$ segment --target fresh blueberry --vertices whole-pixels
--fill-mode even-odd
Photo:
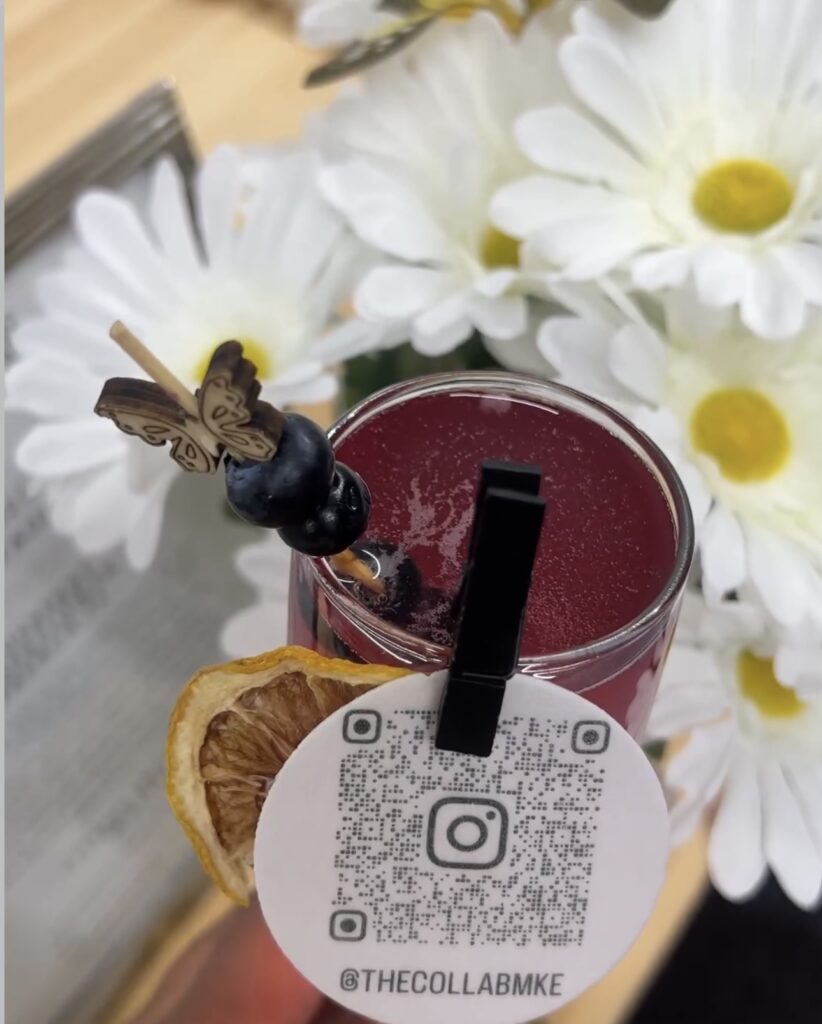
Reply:
[[[292,413],[287,415],[277,451],[271,460],[264,462],[226,458],[225,478],[228,501],[241,518],[255,525],[271,528],[290,526],[301,523],[326,500],[334,472],[334,456],[329,442],[323,430],[307,417]]]
[[[300,524],[287,526],[279,530],[282,539],[290,547],[304,554],[321,557],[340,553],[353,544],[361,535],[366,527],[370,510],[370,494],[363,480],[352,470],[341,463],[337,463],[330,490],[325,501]]]
[[[422,576],[415,562],[396,545],[388,541],[365,539],[352,546],[354,552],[369,568],[374,576],[383,581],[385,588],[383,594],[378,594],[357,582],[351,582],[351,590],[359,602],[372,610],[385,621],[397,624],[405,623],[413,611],[419,599],[422,588]]]

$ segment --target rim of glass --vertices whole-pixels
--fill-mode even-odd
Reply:
[[[667,457],[657,445],[624,416],[604,403],[578,391],[538,377],[492,370],[448,372],[419,377],[393,384],[363,399],[342,416],[329,430],[328,436],[335,448],[353,431],[384,411],[414,398],[445,392],[516,392],[511,396],[522,400],[532,396],[540,405],[558,405],[598,423],[631,448],[657,478],[672,512],[677,533],[674,564],[666,583],[654,599],[640,614],[620,628],[588,644],[568,649],[519,659],[519,667],[540,670],[567,667],[612,652],[640,637],[668,611],[683,587],[691,565],[694,547],[694,529],[690,506],[682,481]],[[340,611],[354,621],[402,644],[422,650],[432,661],[447,662],[451,649],[390,624],[353,599],[337,578],[327,559],[308,558],[310,570],[327,597]]]

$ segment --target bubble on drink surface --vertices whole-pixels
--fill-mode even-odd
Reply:
[[[463,563],[462,557],[474,516],[473,498],[476,490],[476,483],[465,480],[450,490],[437,489],[435,500],[424,491],[418,478],[412,478],[409,483],[407,500],[409,516],[409,523],[403,537],[403,549],[416,551],[435,548],[441,561],[461,570]]]
[[[479,411],[482,413],[502,416],[506,415],[510,412],[512,405],[511,400],[502,396],[487,395],[481,398],[479,402]]]

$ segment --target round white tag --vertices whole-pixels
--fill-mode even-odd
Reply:
[[[264,802],[256,837],[255,870],[262,911],[277,942],[299,971],[330,998],[365,1016],[392,1024],[456,1024],[514,1024],[554,1010],[600,978],[628,949],[651,911],[663,877],[668,848],[667,813],[660,786],[643,752],[619,724],[583,698],[522,674],[508,682],[492,755],[486,759],[436,749],[434,739],[446,672],[409,676],[366,693],[327,719],[304,740],[282,769]]]

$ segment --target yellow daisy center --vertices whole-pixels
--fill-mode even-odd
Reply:
[[[742,484],[763,481],[775,475],[783,468],[790,454],[791,442],[787,424],[781,412],[766,396],[754,390],[742,388],[726,388],[709,393],[696,407],[691,418],[691,437],[694,448],[714,459],[725,477]]]
[[[806,706],[793,690],[782,685],[775,676],[773,668],[773,660],[769,658],[761,658],[748,651],[744,651],[739,654],[737,662],[737,679],[741,693],[756,706],[764,718],[790,718],[801,714]]]
[[[239,338],[238,341],[243,345],[243,356],[255,365],[258,379],[263,380],[272,376],[272,361],[269,350],[255,339]],[[214,348],[208,349],[196,363],[193,372],[193,376],[196,381],[201,382],[205,376],[216,344]]]
[[[421,0],[421,8],[423,12],[443,13],[446,19],[460,21],[464,20],[472,16],[479,10],[490,10],[510,31],[517,32],[521,26],[521,19],[516,10],[509,4],[508,0],[466,0],[462,3],[456,3],[452,0]]]
[[[482,239],[480,247],[480,258],[485,267],[492,269],[519,266],[520,242],[491,225],[486,231]]]
[[[710,226],[724,232],[743,233],[755,233],[765,230],[786,216],[793,202],[794,187],[782,171],[767,163],[753,159],[734,159],[721,162],[704,172],[698,180],[693,196],[693,204],[701,219]]]

